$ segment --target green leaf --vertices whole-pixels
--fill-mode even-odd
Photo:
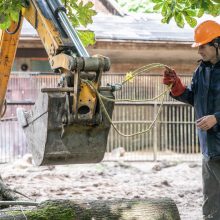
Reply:
[[[177,3],[176,5],[175,3],[175,8],[179,10],[182,10],[183,8],[183,6],[182,5]]]
[[[10,27],[11,23],[11,21],[9,15],[5,15],[3,18],[2,16],[3,20],[1,21],[4,21],[0,23],[0,29],[3,29],[4,30]]]
[[[216,7],[217,12],[217,16],[219,16],[220,14],[220,4],[217,4]]]
[[[186,8],[190,8],[192,4],[191,0],[186,0],[185,2],[185,6]]]
[[[174,18],[178,26],[178,27],[183,28],[185,24],[183,17],[184,16],[180,13],[175,13],[174,16]]]
[[[67,15],[71,22],[74,27],[76,28],[80,26],[88,27],[87,26],[87,25],[93,22],[92,17],[97,14],[95,10],[93,10],[93,6],[95,5],[91,2],[87,2],[85,5],[82,0],[81,1],[73,0],[67,0]],[[79,32],[80,38],[81,38],[84,45],[93,44],[95,43],[94,33],[83,31],[84,32]],[[65,1],[66,0],[62,0],[63,4]],[[82,35],[86,34],[85,35],[85,36]]]
[[[11,11],[10,13],[10,17],[12,21],[18,22],[19,18],[19,12],[15,11]]]
[[[198,19],[199,18],[203,16],[205,11],[204,12],[204,8],[200,8],[197,14]]]
[[[9,1],[1,1],[0,6],[1,19],[0,20],[0,29],[2,29],[4,30],[10,27],[12,21],[18,22],[19,17],[19,13],[22,7],[21,2],[22,4],[22,0],[11,0]]]
[[[164,1],[162,0],[152,0],[153,3],[162,3]]]
[[[190,26],[191,27],[193,28],[194,27],[197,25],[197,20],[194,18],[189,16],[185,16],[185,19]]]
[[[168,14],[168,15],[164,17],[161,21],[163,23],[167,23],[168,24],[169,23],[173,16],[172,14]]]
[[[220,10],[220,4],[213,4],[210,0],[210,2],[207,9],[206,13],[208,13],[212,15],[213,16],[218,16],[220,13],[219,8]]]
[[[185,3],[185,0],[177,0],[177,3],[181,3],[179,4]]]
[[[92,9],[93,5],[93,3],[91,2],[89,2],[85,4],[84,5],[82,1],[80,1],[77,8],[77,13],[74,15],[70,16],[71,19],[72,17],[76,16],[79,23],[81,25],[85,27],[89,24],[93,22],[92,20],[92,16],[96,15],[97,13]]]
[[[159,3],[157,4],[153,7],[153,11],[154,10],[158,11],[163,5],[163,3]]]
[[[94,32],[88,31],[78,31],[78,34],[84,46],[87,47],[88,45],[92,45],[95,44],[96,40],[95,42],[95,36]]]
[[[160,21],[163,23],[168,23],[167,18],[165,17]]]
[[[193,17],[197,15],[196,10],[187,9],[186,12],[188,16],[192,16]]]
[[[163,4],[161,13],[163,17],[164,15],[164,18],[167,14],[167,4]]]

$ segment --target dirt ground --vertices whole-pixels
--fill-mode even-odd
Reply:
[[[2,178],[8,186],[30,197],[32,201],[42,201],[48,199],[82,199],[97,200],[107,199],[111,200],[115,198],[125,198],[129,199],[138,198],[147,198],[170,197],[175,201],[179,210],[182,220],[201,220],[202,216],[201,212],[202,196],[201,163],[197,162],[169,162],[165,161],[159,162],[124,162],[120,160],[116,162],[102,162],[97,164],[54,166],[35,167],[32,164],[30,155],[25,155],[25,157],[11,164],[0,165]],[[21,197],[20,200],[27,200]]]

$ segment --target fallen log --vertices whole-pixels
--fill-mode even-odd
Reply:
[[[121,200],[105,201],[87,201],[89,202],[81,201],[59,200],[54,201],[50,200],[41,203],[35,208],[28,210],[24,209],[19,211],[5,210],[0,211],[0,219],[3,220],[27,220],[25,219],[32,220],[180,220],[179,212],[176,205],[173,200],[166,198],[160,198],[158,199],[141,199],[129,200],[125,199]]]
[[[4,183],[1,176],[0,177],[0,200],[3,201],[7,200],[12,201],[17,199],[18,198],[14,195],[13,190],[9,189]]]

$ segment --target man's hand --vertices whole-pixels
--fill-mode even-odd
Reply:
[[[176,81],[177,77],[177,75],[175,71],[175,70],[167,68],[166,69],[163,74],[163,84],[168,85],[172,84],[174,85]]]
[[[216,124],[217,124],[217,120],[215,116],[213,115],[206,115],[208,116],[204,116],[196,121],[196,123],[197,127],[205,131],[209,130],[211,128]]]
[[[171,89],[171,94],[174,96],[179,96],[185,91],[186,87],[181,81],[180,77],[176,74],[175,70],[171,69],[167,67],[166,68],[165,72],[164,70],[163,79],[163,84],[170,85],[172,84],[173,85]]]

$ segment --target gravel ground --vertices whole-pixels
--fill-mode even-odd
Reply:
[[[83,199],[96,200],[122,198],[132,199],[135,198],[149,198],[168,197],[173,199],[177,205],[181,216],[181,220],[201,220],[202,216],[201,212],[202,196],[201,163],[197,162],[169,162],[165,161],[159,162],[134,162],[130,163],[121,161],[115,162],[102,162],[98,164],[52,166],[36,167],[31,164],[31,155],[26,155],[25,157],[11,164],[1,165],[1,174],[3,179],[8,186],[26,195],[36,201],[42,201],[48,199]]]

